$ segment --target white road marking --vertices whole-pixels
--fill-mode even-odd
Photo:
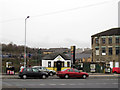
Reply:
[[[61,85],[67,85],[65,84],[58,84]]]
[[[51,85],[57,85],[55,84],[48,84]]]
[[[44,84],[39,84],[42,85],[46,85]]]
[[[71,85],[77,85],[75,84],[68,84]]]

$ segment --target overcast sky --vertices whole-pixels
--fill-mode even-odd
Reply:
[[[107,30],[113,28],[118,27],[118,1],[120,0],[1,0],[0,3],[2,14],[0,14],[0,28],[2,25],[1,31],[2,31],[0,36],[1,40],[2,43],[6,43],[7,44],[11,42],[12,42],[19,45],[24,45],[25,27],[25,19],[27,16],[31,16],[30,17],[27,21],[27,46],[32,47],[46,48],[61,47],[68,47],[68,48],[72,45],[76,45],[78,49],[79,48],[91,47],[91,35],[95,34],[99,32]]]

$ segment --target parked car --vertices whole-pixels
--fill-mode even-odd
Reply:
[[[67,79],[71,77],[81,78],[86,79],[89,75],[85,72],[80,72],[80,71],[76,69],[71,68],[69,69],[65,69],[61,71],[58,71],[56,75],[60,77],[61,78],[66,78]]]
[[[120,67],[113,67],[112,72],[113,73],[119,73],[120,75]]]
[[[38,66],[33,66],[33,68],[36,68],[40,70],[41,71],[47,72],[48,74],[48,75],[52,76],[56,74],[56,71],[47,69],[46,67]]]
[[[46,72],[39,71],[38,69],[34,68],[22,68],[19,73],[19,77],[25,79],[28,77],[37,77],[45,79],[48,77],[48,73]]]

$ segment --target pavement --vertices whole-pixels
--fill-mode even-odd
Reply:
[[[97,73],[89,73],[88,72],[89,76],[88,78],[92,79],[99,78],[120,78],[120,74],[115,74],[111,73],[111,74]],[[14,74],[16,75],[5,75],[7,74],[0,75],[0,79],[19,79],[18,73]],[[58,78],[55,74],[54,76],[49,76],[49,79],[58,79],[59,77]]]

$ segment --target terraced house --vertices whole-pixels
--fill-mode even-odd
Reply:
[[[110,29],[106,31],[101,32],[91,36],[92,42],[92,56],[93,62],[101,62],[110,64],[111,69],[112,68],[115,67],[119,67],[120,65],[120,28],[114,28]]]

